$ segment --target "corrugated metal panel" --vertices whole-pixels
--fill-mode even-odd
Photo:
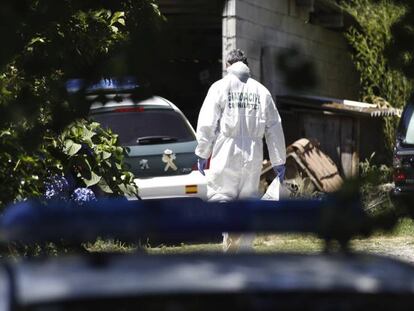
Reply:
[[[314,181],[315,185],[320,191],[329,192],[333,192],[337,190],[341,187],[343,180],[339,173],[338,169],[334,162],[311,142],[307,139],[304,138],[297,141],[288,147],[288,157],[292,156],[301,167],[305,167],[308,175]]]

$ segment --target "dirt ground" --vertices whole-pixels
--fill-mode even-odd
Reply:
[[[372,238],[367,241],[362,240],[354,241],[353,248],[358,251],[364,251],[368,252],[387,256],[400,259],[414,264],[414,237],[409,237],[406,236],[402,237],[395,237],[383,238],[385,237],[377,238]]]
[[[351,251],[358,252],[364,252],[386,256],[402,260],[414,264],[414,236],[406,235],[400,235],[398,236],[384,236],[372,237],[368,239],[360,239],[352,240],[350,245]],[[254,244],[254,251],[260,253],[274,252],[289,253],[315,253],[322,252],[324,247],[324,242],[311,236],[295,235],[263,235],[256,238]],[[209,251],[217,252],[221,251],[221,245],[217,243],[209,244],[191,244],[193,245],[184,244],[177,246],[162,246],[152,247],[148,249],[149,253],[185,253]]]
[[[350,246],[351,250],[357,252],[364,252],[386,256],[399,259],[407,262],[414,263],[414,236],[406,235],[399,235],[395,236],[381,236],[371,237],[367,239],[356,239],[351,241]],[[255,249],[259,251],[303,252],[306,253],[318,252],[323,250],[323,241],[312,237],[289,235],[284,236],[265,236],[256,238]]]

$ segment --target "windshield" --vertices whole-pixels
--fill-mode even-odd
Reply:
[[[172,110],[147,110],[136,112],[111,112],[92,115],[92,119],[100,123],[105,128],[110,128],[114,133],[118,134],[121,145],[129,146],[167,143],[174,142],[183,142],[196,140],[193,133],[181,115]]]
[[[406,144],[410,144],[414,145],[414,109],[413,105],[408,105],[405,110],[402,117],[400,125],[400,136],[402,140],[402,142]]]

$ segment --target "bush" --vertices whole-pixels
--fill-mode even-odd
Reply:
[[[70,180],[75,187],[91,187],[97,195],[137,195],[138,190],[133,180],[133,174],[128,172],[123,161],[126,150],[118,144],[117,135],[108,130],[102,129],[98,123],[81,120],[75,122],[65,129],[61,135],[56,135],[49,131],[42,141],[39,147],[34,150],[28,150],[16,143],[17,138],[13,127],[0,133],[0,144],[5,147],[0,155],[0,162],[9,164],[0,166],[0,179],[4,182],[0,194],[0,208],[4,208],[9,203],[34,197],[42,197],[45,193],[45,182],[52,176],[64,176]]]
[[[57,153],[61,153],[61,161],[62,167],[69,171],[74,177],[77,185],[88,187],[96,187],[105,194],[124,195],[132,196],[137,194],[137,187],[133,181],[134,177],[132,173],[128,172],[123,161],[126,154],[126,150],[118,144],[118,136],[109,130],[105,130],[100,127],[99,123],[82,120],[74,123],[67,129],[63,133],[53,144],[56,148]]]
[[[392,187],[391,180],[392,169],[385,165],[376,165],[372,163],[375,154],[372,154],[370,158],[360,163],[360,171],[361,185],[360,189],[365,210],[373,214],[377,214],[394,208],[389,195],[390,191]]]
[[[91,1],[69,0],[65,1],[33,0],[23,1],[5,0],[0,2],[1,36],[5,43],[0,51],[0,150],[0,178],[2,185],[0,196],[0,209],[12,202],[42,195],[44,191],[44,181],[51,176],[71,176],[80,187],[88,187],[107,195],[136,194],[137,189],[132,181],[133,175],[127,172],[123,164],[124,149],[118,145],[116,135],[102,129],[97,124],[74,120],[87,117],[90,105],[82,94],[69,97],[64,86],[68,79],[78,77],[90,81],[114,75],[137,75],[141,77],[147,72],[157,72],[154,68],[154,63],[161,63],[159,58],[155,57],[154,47],[163,19],[154,0],[118,1]]]
[[[369,0],[352,0],[341,2],[342,8],[356,19],[360,27],[352,26],[346,31],[345,36],[352,48],[352,59],[359,74],[361,87],[360,96],[363,101],[374,103],[380,103],[397,108],[402,108],[409,98],[413,88],[412,83],[406,78],[402,72],[394,69],[389,66],[389,61],[386,56],[386,49],[392,41],[392,36],[391,27],[406,13],[406,9],[403,5],[398,5],[388,0],[381,0],[377,1]],[[398,119],[394,117],[385,119],[384,131],[387,149],[391,153],[395,139],[395,131]]]

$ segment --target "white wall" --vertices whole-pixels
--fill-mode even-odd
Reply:
[[[292,47],[296,47],[300,52],[300,58],[312,62],[315,68],[320,83],[314,88],[305,92],[314,95],[356,99],[358,95],[358,78],[351,61],[346,42],[341,32],[332,31],[306,22],[309,14],[296,6],[295,0],[228,0],[223,15],[223,60],[229,50],[236,47],[244,50],[247,54],[253,77],[263,82],[271,91],[273,95],[292,94],[295,90],[290,89],[285,85],[283,76],[277,68],[276,57],[277,53],[288,53]]]

